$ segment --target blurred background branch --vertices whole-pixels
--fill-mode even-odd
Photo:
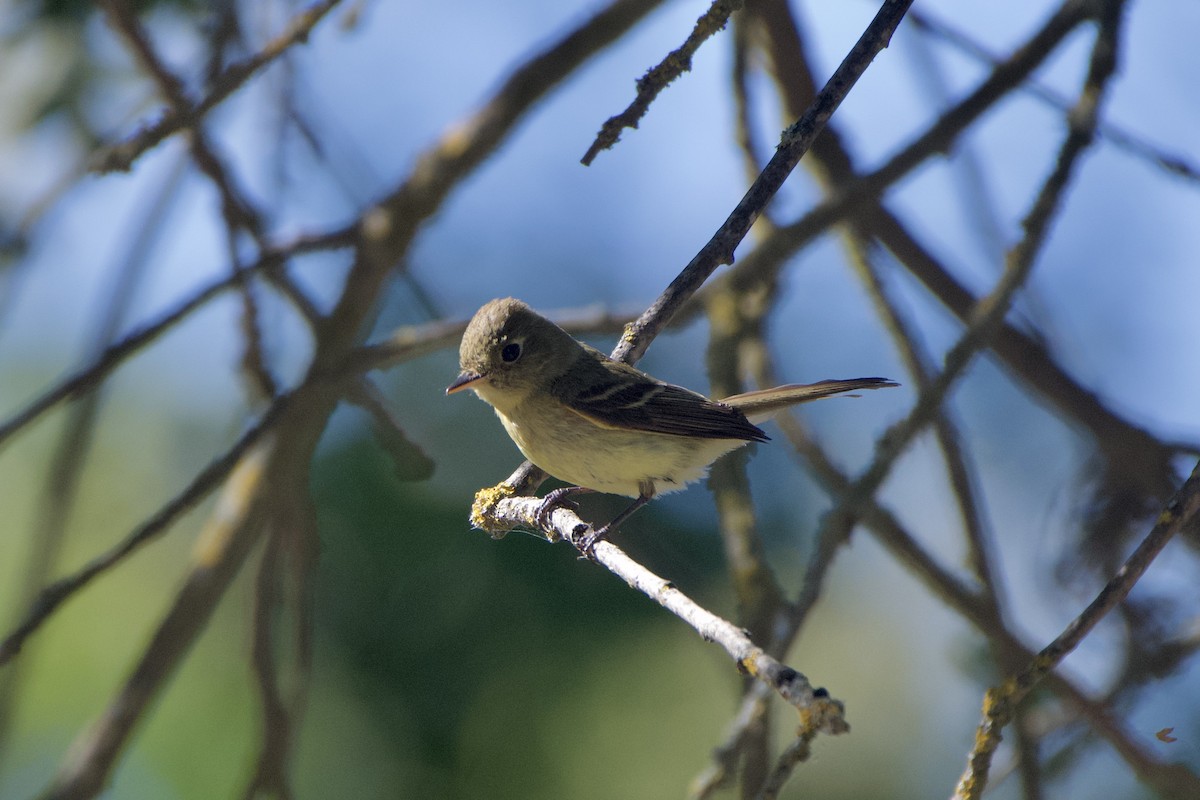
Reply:
[[[1200,782],[1199,604],[1192,462],[1200,447],[1189,343],[1196,340],[1197,105],[1184,77],[1196,71],[1190,12],[1108,0],[1030,1],[964,13],[957,3],[926,3],[896,27],[907,3],[783,0],[427,5],[362,2],[30,2],[0,24],[0,383],[0,797],[276,797],[664,797],[689,784],[694,797],[893,797],[962,796],[1196,796]],[[482,404],[443,400],[465,319],[486,299],[519,295],[569,329],[670,380],[721,396],[753,386],[862,374],[908,375],[892,399],[831,401],[779,420],[772,442],[715,464],[709,486],[657,501],[596,555],[701,630],[699,637],[630,587],[536,535],[492,539],[467,530],[471,494],[510,471],[515,452]],[[566,539],[610,514],[606,497],[552,517]],[[587,153],[608,152],[585,171],[576,158],[646,65],[655,63]],[[498,525],[527,529],[536,499],[507,498]],[[699,640],[715,632],[747,676]],[[776,698],[800,687],[802,724]],[[545,477],[527,466],[508,480],[526,490]],[[835,702],[785,664],[831,687]]]

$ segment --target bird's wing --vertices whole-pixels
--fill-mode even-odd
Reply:
[[[591,351],[587,370],[573,370],[575,379],[585,374],[585,380],[570,387],[555,386],[554,393],[568,408],[600,427],[705,438],[767,441],[766,434],[748,421],[742,411],[714,401],[688,389],[659,381],[630,366],[610,359],[596,351]]]

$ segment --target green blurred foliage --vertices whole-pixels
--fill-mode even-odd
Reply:
[[[577,560],[573,550],[515,532],[499,543],[466,525],[465,505],[449,505],[393,478],[388,462],[372,443],[356,442],[334,449],[322,458],[313,475],[323,545],[316,604],[320,643],[354,676],[355,689],[380,730],[389,731],[399,763],[421,764],[422,772],[406,775],[402,796],[475,797],[572,797],[615,796],[607,764],[635,745],[640,758],[657,751],[641,769],[621,769],[622,797],[652,797],[678,790],[701,765],[694,760],[716,740],[737,690],[736,674],[701,654],[708,648],[648,601],[591,564]],[[727,702],[688,702],[715,692],[727,693]],[[581,728],[581,713],[594,722]]]

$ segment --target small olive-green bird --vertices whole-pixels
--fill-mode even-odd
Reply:
[[[592,491],[630,496],[637,499],[585,544],[584,553],[656,495],[679,490],[704,476],[713,460],[749,442],[767,441],[769,437],[755,425],[788,406],[850,391],[897,386],[885,378],[830,380],[808,385],[788,385],[740,394],[716,402],[688,389],[666,383],[582,343],[519,300],[508,298],[489,301],[473,316],[460,345],[460,376],[446,389],[447,395],[469,388],[493,407],[513,441],[528,459],[549,474],[572,485],[548,494],[537,516],[541,517],[568,494]]]

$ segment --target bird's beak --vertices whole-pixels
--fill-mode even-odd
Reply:
[[[477,382],[485,378],[485,375],[469,371],[463,371],[445,391],[447,395],[455,393],[464,389],[470,388]]]

